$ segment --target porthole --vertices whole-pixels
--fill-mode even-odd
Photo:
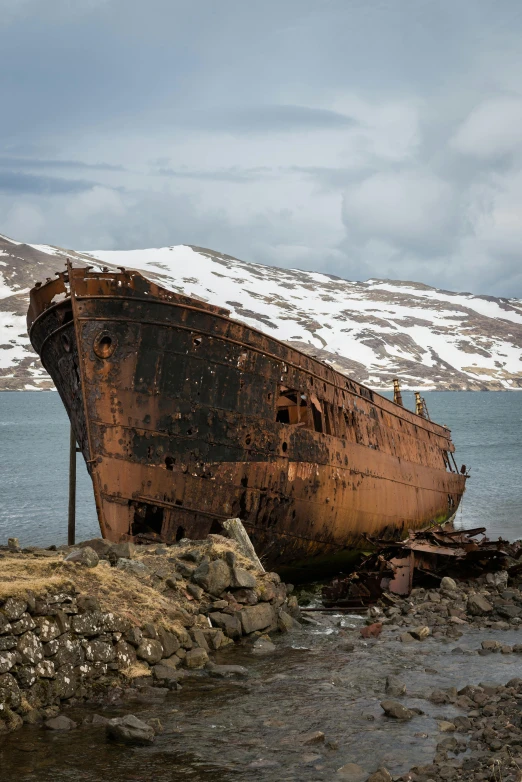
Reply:
[[[283,442],[282,445],[282,450],[285,454],[286,453],[288,446],[287,442]]]
[[[95,353],[99,358],[106,359],[111,357],[116,347],[116,340],[106,331],[102,331],[94,338],[93,349]]]

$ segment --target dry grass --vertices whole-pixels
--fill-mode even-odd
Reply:
[[[8,556],[0,561],[0,600],[11,596],[24,597],[30,591],[38,597],[50,592],[69,591],[75,590],[98,598],[103,611],[111,611],[130,620],[137,625],[147,621],[162,625],[167,629],[181,628],[180,615],[181,600],[176,600],[162,594],[151,586],[131,574],[103,564],[91,569],[83,566],[63,562],[62,555],[57,554],[56,558],[38,559],[29,554]]]
[[[103,611],[111,611],[138,625],[149,622],[162,626],[169,630],[181,629],[183,622],[182,610],[193,614],[198,605],[185,592],[185,581],[179,582],[176,591],[161,592],[152,585],[149,577],[141,578],[102,562],[95,568],[64,562],[62,553],[57,552],[55,556],[41,557],[30,554],[6,554],[0,561],[0,600],[13,596],[23,597],[30,591],[38,597],[50,592],[75,591],[97,597]],[[189,549],[196,548],[211,559],[224,558],[227,551],[235,551],[237,564],[246,569],[255,571],[251,562],[241,554],[235,542],[216,535],[203,540],[172,548],[172,555],[176,556]],[[138,550],[136,559],[144,562],[152,572],[164,562],[164,558],[153,554],[145,548]]]
[[[151,676],[151,671],[149,667],[140,662],[136,662],[127,668],[120,670],[121,675],[128,679],[133,679],[138,678],[144,676]]]
[[[43,559],[35,558],[30,555],[7,555],[0,560],[0,599],[12,596],[22,597],[30,590],[38,596],[50,590],[58,591],[72,586],[73,581],[69,570],[63,568],[61,555],[57,554],[56,557]]]

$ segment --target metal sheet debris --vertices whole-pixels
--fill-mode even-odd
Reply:
[[[485,537],[486,528],[482,527],[466,530],[455,530],[450,524],[432,526],[425,530],[409,532],[409,538],[400,542],[392,542],[366,537],[374,552],[365,559],[357,570],[349,575],[336,578],[322,590],[323,606],[328,609],[349,610],[361,610],[374,603],[386,593],[407,596],[414,586],[437,586],[445,575],[461,580],[480,576],[486,573],[507,569],[512,575],[522,570],[522,565],[516,562],[522,555],[522,546],[520,542],[513,543],[500,539],[493,541]]]

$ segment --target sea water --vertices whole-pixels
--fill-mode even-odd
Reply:
[[[17,536],[23,546],[60,544],[67,541],[69,438],[69,421],[57,392],[26,392],[0,392],[0,542],[5,542],[8,536]],[[465,528],[485,526],[491,538],[500,536],[512,540],[522,536],[522,392],[425,392],[425,397],[431,419],[450,427],[456,448],[455,458],[459,467],[464,463],[470,471],[467,489],[457,515],[456,524]],[[77,477],[77,539],[82,540],[99,534],[91,482],[79,453]],[[405,406],[414,409],[413,394],[403,392]]]

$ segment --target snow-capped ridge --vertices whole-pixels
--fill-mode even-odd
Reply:
[[[206,248],[185,245],[124,251],[91,250],[80,252],[47,245],[27,245],[0,235],[0,389],[49,388],[52,384],[32,350],[24,329],[29,287],[63,269],[67,257],[76,265],[136,268],[160,285],[226,308],[231,316],[313,355],[373,388],[391,388],[393,377],[399,376],[405,388],[509,389],[522,387],[522,300],[439,290],[419,282],[370,279],[363,282],[351,281],[323,273],[273,267],[244,261]]]

